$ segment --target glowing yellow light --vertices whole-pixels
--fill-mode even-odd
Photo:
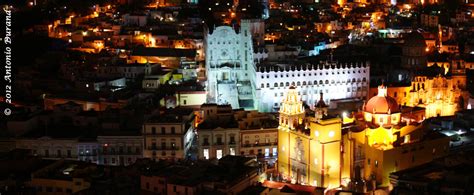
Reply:
[[[393,146],[390,145],[396,140],[396,137],[392,135],[392,130],[388,130],[382,127],[378,127],[380,128],[370,130],[370,131],[368,134],[369,143],[371,143],[371,145],[379,144],[384,145],[389,148]]]
[[[329,133],[329,137],[334,137],[335,133],[334,131],[330,131]]]
[[[343,6],[344,2],[344,0],[338,0],[338,3],[336,3],[340,6]]]
[[[315,131],[315,136],[318,137],[319,137],[319,131]]]

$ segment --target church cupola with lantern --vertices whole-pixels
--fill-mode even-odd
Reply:
[[[305,110],[303,106],[303,102],[299,99],[298,93],[295,87],[291,86],[286,96],[283,101],[279,111],[280,115],[279,121],[279,125],[281,129],[292,130],[296,129],[296,127],[303,124],[303,122],[305,115]]]
[[[368,127],[367,133],[368,143],[371,146],[375,146],[386,149],[393,147],[393,143],[397,140],[397,136],[394,134],[400,129],[397,129],[401,119],[401,112],[400,108],[395,99],[387,95],[387,88],[383,85],[378,87],[378,95],[374,96],[365,104],[363,108],[364,112],[364,119]]]
[[[387,95],[387,87],[383,86],[378,86],[378,94],[370,99],[363,107],[364,113],[364,118],[366,122],[371,124],[375,126],[380,126],[388,128],[394,125],[398,125],[401,119],[401,112],[398,104],[395,99]]]

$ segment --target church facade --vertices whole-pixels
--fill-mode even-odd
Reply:
[[[439,116],[450,116],[454,115],[457,110],[464,107],[462,102],[464,99],[463,97],[465,92],[460,85],[460,83],[465,83],[465,79],[463,82],[457,80],[453,78],[448,78],[440,75],[435,77],[417,76],[413,79],[410,93],[410,97],[408,101],[408,106],[417,106],[426,108],[426,113],[425,117],[427,118]]]
[[[212,32],[205,33],[206,64],[208,103],[229,104],[234,108],[244,108],[253,109],[256,107],[255,96],[255,70],[253,60],[253,55],[252,40],[249,28],[242,27],[238,32],[229,26],[220,26],[213,29]]]
[[[392,172],[406,169],[429,162],[436,158],[447,155],[449,147],[450,138],[442,135],[437,132],[433,132],[416,122],[407,123],[409,115],[404,115],[395,99],[387,95],[387,88],[383,86],[378,87],[378,94],[372,98],[362,107],[362,111],[354,113],[347,117],[327,116],[327,106],[324,102],[322,95],[312,111],[305,110],[302,102],[295,87],[291,86],[280,107],[280,124],[278,130],[278,159],[277,168],[284,181],[301,184],[329,188],[346,187],[361,192],[365,192],[369,189],[373,189],[377,186],[391,186],[389,175]]]

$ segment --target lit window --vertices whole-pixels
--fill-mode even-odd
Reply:
[[[269,148],[265,148],[265,157],[268,157],[270,154],[270,149]]]
[[[220,150],[216,150],[216,155],[217,159],[218,159],[222,158],[223,154],[222,150],[218,149]]]
[[[203,149],[203,154],[205,159],[209,159],[209,149]]]
[[[330,131],[329,133],[329,137],[334,137],[335,133],[334,131]]]
[[[318,137],[319,137],[319,132],[317,131],[315,131],[315,136]]]
[[[235,155],[235,148],[230,148],[230,155]]]
[[[316,157],[314,160],[314,165],[317,165],[318,163],[318,159]]]

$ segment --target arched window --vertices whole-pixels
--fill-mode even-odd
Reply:
[[[326,79],[325,84],[329,84],[329,81],[327,80]]]
[[[288,87],[290,85],[289,82],[286,82],[286,86]]]
[[[261,86],[261,88],[264,88],[264,83],[262,83]]]
[[[282,82],[280,82],[280,87],[284,87],[284,83]]]
[[[269,88],[270,86],[269,82],[268,84],[267,82],[266,87]]]
[[[299,80],[297,83],[297,86],[300,86],[301,84],[301,82]]]
[[[315,79],[314,84],[315,85],[319,84],[318,83]]]
[[[366,78],[365,77],[361,80],[364,82],[366,82]]]
[[[334,84],[336,82],[333,80],[331,80],[331,84]]]
[[[295,86],[295,82],[292,82],[291,85],[294,86]]]
[[[278,83],[274,83],[274,87],[278,87]]]
[[[306,85],[306,81],[303,81],[302,85],[303,84],[304,87]]]
[[[352,82],[355,83],[356,81],[355,77],[354,79],[353,77]]]
[[[320,79],[319,84],[322,85],[323,83],[322,79],[321,81]]]

